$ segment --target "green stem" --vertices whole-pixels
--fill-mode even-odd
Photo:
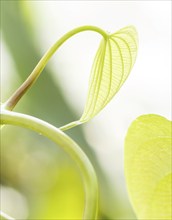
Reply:
[[[59,128],[61,131],[65,131],[79,125],[83,123],[79,121],[74,121],[72,122],[71,122]]]
[[[92,165],[91,164],[89,160],[85,154],[75,142],[68,136],[60,130],[52,125],[48,123],[34,117],[19,113],[13,112],[6,110],[2,109],[1,114],[1,124],[10,124],[19,126],[27,128],[39,133],[43,135],[51,140],[57,144],[67,152],[74,160],[78,165],[80,169],[82,175],[85,188],[85,208],[83,216],[83,219],[86,220],[90,219],[92,220],[96,219],[97,212],[98,194],[98,188],[96,175]]]
[[[0,210],[0,219],[3,220],[14,220],[14,218],[13,218]]]
[[[79,27],[72,30],[67,33],[56,42],[45,54],[42,58],[29,76],[25,81],[13,94],[4,104],[4,107],[8,110],[12,110],[21,98],[31,86],[32,86],[39,76],[50,59],[59,47],[67,40],[74,35],[80,32],[85,31],[93,31],[97,32],[103,36],[105,38],[107,37],[107,33],[101,29],[97,27],[93,26],[81,26],[83,27]]]

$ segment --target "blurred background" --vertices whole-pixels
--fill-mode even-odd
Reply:
[[[106,220],[132,220],[136,219],[128,198],[123,168],[124,140],[129,126],[136,117],[143,114],[159,114],[170,119],[171,35],[171,1],[29,1],[1,1],[1,102],[5,101],[26,78],[49,47],[64,34],[73,28],[84,25],[94,25],[112,33],[125,26],[132,24],[137,28],[139,36],[139,51],[135,66],[126,82],[119,92],[103,111],[90,122],[66,132],[71,137],[81,146],[90,159],[97,173],[100,190],[99,219]],[[1,198],[0,205],[2,210],[19,220],[54,219],[78,220],[82,218],[84,203],[84,194],[82,182],[77,167],[69,157],[58,147],[47,139],[35,133],[25,129],[11,126],[6,126],[1,132]],[[46,67],[39,79],[29,92],[24,96],[15,109],[17,111],[38,117],[59,127],[77,119],[81,116],[86,98],[90,69],[101,38],[97,33],[87,31],[75,36],[64,44],[53,57]]]

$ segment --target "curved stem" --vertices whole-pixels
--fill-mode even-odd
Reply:
[[[2,211],[0,209],[0,219],[5,220],[14,220],[14,218],[13,218]]]
[[[85,154],[75,142],[68,136],[60,130],[52,125],[48,123],[34,117],[19,113],[13,112],[6,110],[2,110],[1,113],[1,124],[8,124],[15,125],[27,128],[37,132],[40,133],[54,142],[64,149],[74,160],[78,165],[80,169],[85,187],[85,208],[84,212],[83,217],[84,220],[93,219],[91,220],[96,219],[97,212],[98,194],[98,188],[96,175],[92,165],[91,164],[89,160]]]
[[[4,104],[4,107],[8,110],[12,110],[21,98],[26,92],[34,83],[37,79],[49,60],[60,46],[67,40],[74,35],[80,32],[85,31],[93,31],[97,32],[103,36],[105,38],[107,37],[107,33],[101,29],[97,27],[93,26],[81,26],[83,27],[79,27],[72,30],[67,33],[56,42],[45,54],[42,58],[29,76],[26,80],[14,93]]]

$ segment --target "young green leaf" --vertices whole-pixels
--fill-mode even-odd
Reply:
[[[88,121],[96,115],[102,110],[118,91],[121,87],[125,81],[129,74],[132,68],[136,58],[138,41],[137,38],[137,34],[135,28],[132,26],[128,26],[102,39],[93,64],[90,78],[89,87],[86,105],[82,116],[80,120],[81,123]]]
[[[144,115],[135,120],[132,124],[128,131],[125,142],[125,171],[127,184],[130,197],[133,207],[137,215],[138,219],[154,219],[159,219],[170,220],[172,215],[172,199],[172,157],[171,134],[171,122],[164,118],[160,116],[156,115]]]

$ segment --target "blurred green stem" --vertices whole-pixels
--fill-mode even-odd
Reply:
[[[0,219],[3,220],[13,220],[15,219],[5,213],[1,211],[0,212]]]
[[[94,31],[100,34],[105,38],[107,37],[107,36],[106,32],[99,28],[94,26],[81,26],[83,27],[79,27],[72,30],[67,33],[56,42],[45,54],[42,58],[29,76],[25,81],[13,94],[4,104],[5,108],[8,110],[12,110],[21,98],[31,86],[32,86],[39,76],[50,59],[59,47],[67,40],[74,35],[80,32],[85,31]]]
[[[19,126],[30,129],[48,138],[54,142],[66,151],[73,159],[76,162],[80,169],[84,184],[85,190],[85,207],[83,217],[84,220],[93,219],[91,220],[96,219],[97,214],[98,196],[98,189],[97,178],[93,167],[89,160],[85,154],[77,144],[68,136],[60,130],[52,125],[46,122],[34,117],[27,115],[19,113],[9,111],[2,108],[1,113],[1,124],[9,124]]]

